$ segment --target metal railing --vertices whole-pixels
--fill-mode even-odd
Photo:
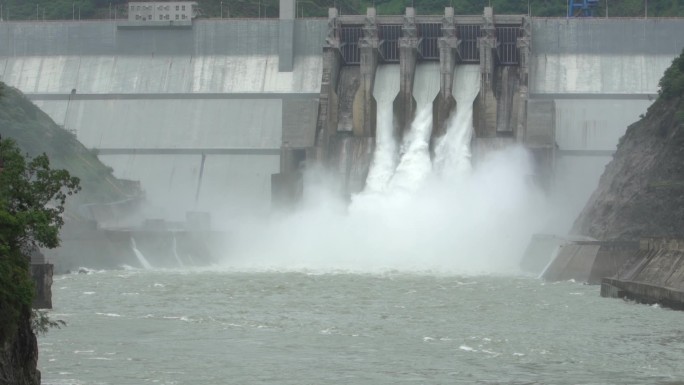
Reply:
[[[478,63],[480,58],[480,54],[478,46],[478,40],[481,35],[481,25],[457,25],[457,36],[461,41],[459,50],[461,63]]]
[[[496,32],[498,45],[497,52],[499,63],[503,65],[517,65],[519,62],[519,52],[517,46],[517,39],[522,36],[522,29],[518,26],[496,26]]]
[[[398,41],[401,36],[401,25],[380,25],[378,28],[379,37],[381,41],[379,48],[380,55],[385,62],[399,62],[399,54]]]
[[[360,52],[358,43],[360,38],[362,37],[362,25],[345,25],[340,28],[341,50],[342,56],[346,64],[351,65],[356,64],[360,64]]]
[[[421,38],[418,48],[418,51],[423,60],[439,60],[439,56],[438,38],[442,36],[441,25],[440,23],[421,23],[417,24],[419,37]]]

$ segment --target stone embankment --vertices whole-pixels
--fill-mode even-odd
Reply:
[[[641,241],[639,249],[628,268],[619,275],[612,278],[604,278],[601,283],[601,296],[608,297],[632,299],[644,303],[658,303],[664,306],[684,311],[684,239],[646,238]]]
[[[607,165],[596,190],[575,223],[573,233],[601,240],[601,242],[574,242],[562,246],[556,257],[546,270],[544,277],[551,280],[576,279],[591,283],[603,278],[601,294],[605,296],[631,298],[641,302],[656,303],[679,309],[684,308],[684,51],[666,71],[660,83],[660,96],[639,121],[631,125],[621,139],[612,161]]]

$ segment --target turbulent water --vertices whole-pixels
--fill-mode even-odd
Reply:
[[[417,115],[402,143],[393,142],[392,101],[396,94],[397,66],[379,67],[375,96],[378,103],[378,142],[367,190],[346,203],[316,170],[308,170],[302,205],[293,213],[263,221],[242,220],[231,229],[230,246],[212,271],[155,271],[131,239],[131,245],[143,269],[98,272],[58,276],[53,286],[55,308],[51,317],[67,321],[68,326],[40,338],[40,364],[45,384],[387,384],[403,383],[430,384],[462,383],[523,384],[672,384],[684,377],[684,334],[680,313],[598,297],[598,288],[569,282],[551,284],[517,276],[519,258],[532,233],[545,228],[544,197],[530,181],[531,165],[529,154],[519,147],[493,153],[471,168],[469,144],[472,133],[472,102],[479,88],[479,68],[460,67],[455,74],[457,112],[450,118],[446,136],[439,142],[433,161],[427,150],[432,127],[431,104],[439,88],[439,67],[422,64],[416,70]],[[174,242],[170,259],[182,263]]]
[[[597,287],[568,282],[549,284],[530,278],[481,276],[473,277],[390,273],[382,274],[322,274],[263,272],[208,272],[136,270],[57,276],[53,287],[55,308],[50,316],[67,321],[68,325],[39,338],[40,362],[44,384],[363,384],[413,383],[417,384],[476,383],[501,384],[671,384],[684,378],[684,332],[679,312],[599,297]]]

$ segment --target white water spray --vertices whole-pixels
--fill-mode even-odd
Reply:
[[[479,88],[478,68],[461,67],[456,71],[455,96],[458,102],[458,111],[450,120],[447,134],[439,144],[434,170],[429,158],[428,144],[432,123],[432,102],[439,89],[439,72],[419,65],[415,84],[418,113],[411,132],[407,133],[401,160],[391,181],[383,188],[376,188],[353,197],[350,205],[340,199],[335,188],[311,182],[328,180],[316,168],[307,170],[302,208],[290,215],[266,222],[243,222],[239,228],[233,229],[234,241],[225,262],[233,270],[258,270],[332,272],[342,271],[379,273],[393,271],[456,274],[507,273],[518,272],[518,261],[532,233],[539,230],[543,218],[536,213],[544,208],[542,194],[528,182],[531,166],[529,155],[522,147],[514,147],[495,152],[479,163],[476,170],[470,171],[470,155],[469,144],[472,133],[472,102]],[[384,125],[378,115],[378,135]],[[378,151],[388,151],[379,144]]]
[[[366,183],[365,191],[371,193],[381,193],[385,191],[397,165],[397,144],[394,138],[393,103],[399,91],[399,65],[381,65],[377,67],[373,95],[377,103],[376,146]]]
[[[423,180],[430,174],[432,167],[429,151],[429,140],[432,129],[432,103],[439,92],[440,82],[439,63],[426,63],[417,65],[415,74],[413,95],[416,101],[416,115],[408,133],[406,133],[400,150],[401,160],[390,183],[391,190],[413,191],[422,185]]]
[[[471,156],[470,145],[473,129],[473,111],[472,106],[479,92],[480,86],[480,71],[478,66],[459,66],[455,72],[453,94],[457,104],[456,113],[451,115],[447,124],[447,132],[436,145],[434,170],[444,178],[462,178],[471,174]]]
[[[144,269],[152,269],[152,266],[147,260],[137,247],[135,240],[132,236],[131,239],[130,237],[132,249],[138,260]]]
[[[177,252],[177,239],[175,235],[174,234],[172,241],[172,252],[180,268],[184,267],[184,265],[180,257]]]

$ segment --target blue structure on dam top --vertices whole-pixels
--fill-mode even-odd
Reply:
[[[595,11],[597,8],[600,0],[568,0],[568,17],[591,17],[595,16]]]

